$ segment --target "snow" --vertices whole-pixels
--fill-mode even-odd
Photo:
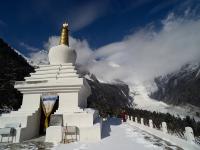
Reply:
[[[164,108],[167,107],[167,104],[163,103],[165,102],[161,102],[151,99],[148,95],[148,93],[146,89],[143,85],[139,84],[141,85],[137,85],[134,89],[136,93],[136,95],[134,97],[134,103],[137,104],[137,108],[150,110],[159,111],[159,110]]]
[[[116,68],[120,67],[120,65],[114,62],[109,62],[108,65],[114,68]]]
[[[199,69],[196,75],[196,79],[200,74],[200,71]]]
[[[91,78],[87,73],[84,77],[89,80],[91,81],[95,81],[92,79]]]
[[[24,55],[14,48],[12,48],[16,53],[24,58],[27,62],[28,63],[31,65],[33,65],[31,60]]]
[[[158,138],[143,131],[135,127],[131,126],[126,123],[121,124],[121,120],[116,118],[111,118],[106,121],[103,124],[102,140],[97,143],[84,143],[76,142],[68,144],[60,144],[54,147],[53,149],[60,150],[123,150],[121,149],[128,150],[134,150],[132,149],[141,150],[161,150],[165,148],[172,149],[176,149],[177,147]]]
[[[134,85],[134,86],[131,90],[135,92],[136,94],[137,95],[132,95],[134,98],[135,109],[136,108],[144,110],[160,112],[165,113],[169,113],[173,115],[178,116],[182,118],[183,118],[189,115],[190,116],[196,120],[198,121],[200,120],[199,116],[198,118],[195,113],[200,111],[200,109],[197,107],[191,105],[177,106],[169,105],[161,101],[156,100],[151,98],[148,96],[149,92],[147,88],[146,89],[146,85],[142,84],[137,84],[139,85]]]

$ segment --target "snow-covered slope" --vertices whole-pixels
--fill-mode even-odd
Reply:
[[[17,50],[13,48],[12,48],[17,54],[21,56],[32,66],[37,66],[43,64],[47,64],[49,63],[48,56],[48,52],[45,50],[43,50],[33,53],[30,54],[30,57],[28,57],[23,54]]]
[[[159,111],[168,106],[166,105],[168,104],[162,103],[164,102],[159,102],[150,98],[148,95],[148,93],[146,87],[144,85],[140,84],[141,85],[137,85],[133,88],[135,93],[134,98],[134,103],[135,103],[137,108],[146,109],[152,110]]]
[[[189,116],[194,117],[196,121],[197,120],[200,120],[200,119],[197,115],[196,117],[196,112],[200,112],[200,108],[190,105],[184,105],[176,106],[168,104],[167,104],[164,102],[153,99],[149,97],[149,92],[147,86],[143,84],[138,84],[140,85],[136,85],[132,88],[129,90],[134,91],[131,93],[136,93],[133,95],[134,97],[135,108],[151,111],[153,111],[165,113],[169,113],[173,115],[182,117]]]

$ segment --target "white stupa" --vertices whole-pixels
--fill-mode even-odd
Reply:
[[[3,128],[7,126],[11,126],[15,125],[16,133],[14,140],[14,142],[19,142],[30,139],[39,135],[39,130],[41,127],[41,112],[43,111],[42,106],[42,100],[44,95],[54,96],[58,96],[58,107],[54,114],[59,114],[63,116],[63,124],[61,125],[49,126],[46,130],[46,141],[49,142],[59,143],[62,141],[63,127],[61,126],[74,126],[78,127],[79,133],[79,141],[97,141],[101,139],[101,122],[99,118],[98,111],[91,109],[85,109],[87,105],[87,98],[91,93],[90,88],[87,82],[84,78],[80,78],[76,71],[74,66],[76,59],[76,51],[69,47],[68,32],[68,24],[64,23],[62,28],[60,42],[59,46],[52,47],[49,51],[49,65],[41,65],[36,69],[34,73],[31,73],[29,77],[25,77],[25,81],[20,81],[16,82],[15,87],[17,89],[23,94],[23,99],[21,108],[17,111],[13,111],[8,114],[3,114],[0,118],[0,128]]]

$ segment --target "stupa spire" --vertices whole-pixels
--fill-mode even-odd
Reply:
[[[68,27],[68,23],[65,22],[62,27],[60,39],[60,44],[59,42],[60,46],[62,44],[69,46],[69,37],[68,33],[69,31]]]

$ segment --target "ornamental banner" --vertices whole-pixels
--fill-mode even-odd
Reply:
[[[55,103],[58,98],[58,95],[54,94],[54,95],[50,93],[48,94],[42,95],[42,106],[45,116],[45,125],[44,123],[45,128],[48,128],[48,119],[53,109]]]

